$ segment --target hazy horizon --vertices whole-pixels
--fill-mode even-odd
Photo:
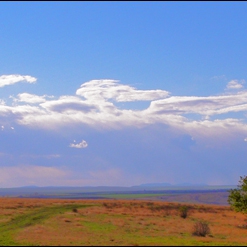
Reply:
[[[50,186],[48,185],[44,186],[30,185],[14,187],[1,187],[0,189],[9,189],[28,188],[94,188],[101,187],[118,188],[116,187],[123,188],[137,188],[135,187],[143,188],[141,187],[150,188],[155,188],[159,187],[161,188],[172,187],[176,188],[181,187],[226,187],[237,186],[237,184],[219,185],[198,184],[191,184],[187,183],[181,184],[171,184],[163,185],[166,183],[154,183],[156,184],[150,183],[147,184],[139,184],[127,186],[107,186],[103,185],[95,186],[83,185],[85,186],[62,186],[64,185],[58,186]]]

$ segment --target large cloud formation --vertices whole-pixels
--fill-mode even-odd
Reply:
[[[84,82],[73,95],[62,95],[58,97],[51,95],[39,95],[23,92],[11,96],[7,103],[0,99],[0,124],[2,139],[6,141],[1,143],[1,170],[0,185],[13,185],[16,177],[22,177],[18,185],[25,185],[26,181],[32,184],[32,178],[41,185],[47,184],[88,185],[117,185],[121,183],[127,185],[157,181],[177,182],[189,179],[199,182],[204,181],[212,184],[229,183],[228,181],[235,181],[236,177],[244,171],[247,134],[246,114],[247,108],[247,92],[244,88],[244,81],[234,79],[229,82],[222,94],[205,96],[176,96],[167,91],[159,89],[147,90],[140,90],[115,80],[105,79]],[[137,101],[144,103],[140,109],[133,107]],[[46,172],[53,175],[44,180]],[[18,78],[34,78],[24,76]],[[125,102],[131,102],[131,104],[121,104]],[[40,182],[35,178],[40,176]],[[66,175],[69,170],[72,174]],[[52,180],[54,176],[56,181]]]
[[[37,128],[54,129],[66,126],[75,125],[79,127],[86,126],[101,129],[119,129],[128,126],[140,127],[160,123],[176,129],[195,133],[200,132],[205,133],[206,129],[210,129],[209,133],[213,134],[226,130],[240,131],[246,133],[247,129],[245,119],[233,118],[229,114],[240,112],[245,113],[247,109],[247,91],[242,89],[238,80],[233,80],[228,83],[228,88],[241,89],[237,91],[227,92],[221,95],[204,97],[194,96],[170,96],[170,93],[164,90],[139,90],[133,87],[122,84],[115,80],[105,79],[101,80],[94,80],[83,83],[74,95],[64,95],[57,98],[53,96],[43,95],[35,95],[27,93],[18,94],[16,97],[12,97],[13,105],[7,105],[3,102],[0,106],[0,119],[4,119],[21,125],[25,125]],[[121,109],[117,106],[117,102],[135,102],[138,101],[146,101],[150,102],[150,106],[143,110]],[[19,78],[18,80],[24,79],[30,82],[35,80],[30,76],[2,76],[1,78]],[[188,114],[195,114],[200,117],[196,119],[188,117]],[[219,117],[223,114],[224,117]]]

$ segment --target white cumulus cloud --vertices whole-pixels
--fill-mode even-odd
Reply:
[[[234,79],[236,80],[231,80],[227,85],[227,89],[239,89],[243,88],[243,84],[245,83],[245,80],[238,80]]]
[[[70,144],[71,149],[72,148],[77,148],[81,149],[82,148],[86,148],[88,145],[86,141],[85,140],[81,140],[83,141],[77,144],[73,143]]]
[[[23,102],[33,104],[46,102],[46,97],[52,98],[54,96],[49,96],[45,95],[41,96],[36,95],[27,93],[22,93],[17,95],[17,98],[10,97],[13,98],[14,102]]]
[[[19,82],[25,81],[29,83],[34,83],[38,80],[36,78],[28,75],[20,75],[16,74],[14,75],[4,75],[0,76],[0,87],[3,87],[9,85],[15,84]]]
[[[169,92],[164,90],[138,90],[133,87],[126,85],[121,84],[116,80],[103,79],[105,80],[92,80],[81,85],[80,89],[77,90],[76,94],[83,97],[87,99],[99,100],[112,99],[116,100],[118,102],[145,101],[148,101],[167,97],[169,94]]]
[[[41,96],[27,93],[18,94],[16,98],[11,96],[14,104],[0,104],[0,125],[12,125],[17,124],[44,129],[52,129],[57,130],[64,127],[70,127],[81,130],[87,127],[101,130],[104,129],[121,129],[129,127],[142,127],[154,124],[164,124],[177,130],[181,129],[193,132],[197,130],[202,133],[210,133],[214,134],[220,130],[234,130],[247,131],[247,125],[243,113],[247,111],[247,90],[235,91],[213,96],[169,96],[168,92],[164,90],[139,90],[127,85],[121,84],[117,81],[113,80],[101,79],[103,80],[93,80],[85,83],[76,91],[76,95],[64,95],[57,98],[45,95]],[[143,100],[150,101],[150,105],[145,109],[141,110],[127,109],[119,109],[116,102],[142,101]],[[80,144],[72,143],[69,147],[78,148],[85,148],[88,144],[83,140]],[[243,119],[231,117],[237,112],[242,112]],[[198,116],[196,119],[191,118],[190,114]],[[237,83],[244,83],[243,80]],[[210,120],[213,116],[215,120]],[[226,116],[223,114],[232,114]],[[26,104],[18,104],[23,102]],[[218,131],[210,131],[213,129]]]

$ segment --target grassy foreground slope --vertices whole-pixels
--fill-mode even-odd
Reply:
[[[184,219],[179,216],[179,208],[184,204],[163,202],[115,200],[76,200],[42,199],[25,199],[3,198],[0,201],[0,246],[17,245],[76,245],[87,246],[98,245],[123,246],[154,245],[158,246],[171,245],[227,245],[231,246],[236,245],[247,245],[247,229],[240,228],[239,225],[245,224],[245,217],[241,214],[236,213],[230,210],[229,206],[216,206],[210,205],[188,204],[188,217]],[[210,227],[211,233],[205,237],[192,236],[192,230],[195,223],[202,220],[206,221]]]

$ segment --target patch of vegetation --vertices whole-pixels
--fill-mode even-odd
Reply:
[[[247,213],[247,176],[243,177],[240,177],[238,187],[239,188],[230,190],[229,196],[228,198],[228,202],[231,206],[231,208],[238,212]]]
[[[207,223],[202,221],[198,221],[200,222],[196,222],[194,226],[192,234],[195,236],[205,237],[205,236],[210,234],[211,232],[209,227]]]
[[[53,200],[30,199],[6,200],[1,199],[0,208],[0,215],[12,214],[3,218],[4,222],[0,223],[0,246],[30,245],[53,246],[65,245],[88,246],[155,246],[170,246],[179,245],[196,246],[207,245],[218,246],[227,245],[231,246],[240,245],[246,246],[247,238],[244,233],[245,230],[238,228],[239,220],[244,219],[244,215],[238,214],[231,210],[230,207],[222,206],[216,206],[175,203],[168,203],[151,201],[123,200]],[[192,228],[197,222],[206,223],[212,227],[213,236],[207,230],[204,238],[201,234],[196,234],[192,235]],[[179,211],[189,210],[189,216],[186,220],[182,220],[178,214]],[[23,209],[16,208],[19,202],[23,202]]]
[[[165,196],[165,194],[163,193],[158,194],[154,193],[154,194],[149,193],[145,194],[139,193],[127,193],[119,194],[121,193],[118,193],[114,194],[100,194],[100,196],[104,198],[121,199],[134,199],[143,198],[152,197]]]
[[[78,209],[77,208],[73,208],[72,210],[74,213],[78,213]]]
[[[179,210],[180,217],[185,219],[187,217],[188,213],[188,206],[184,205],[185,206],[181,206],[180,205]]]
[[[13,245],[18,245],[18,243],[17,242],[13,240],[13,236],[18,230],[44,222],[48,218],[57,214],[61,214],[67,211],[70,211],[76,207],[79,208],[84,207],[88,207],[88,205],[77,205],[73,204],[71,205],[63,205],[48,207],[43,208],[21,215],[19,215],[11,219],[10,221],[0,224],[0,246]]]
[[[113,224],[109,223],[101,222],[94,222],[84,221],[83,224],[85,227],[91,231],[105,233],[105,232],[109,232],[115,230],[116,228]]]

